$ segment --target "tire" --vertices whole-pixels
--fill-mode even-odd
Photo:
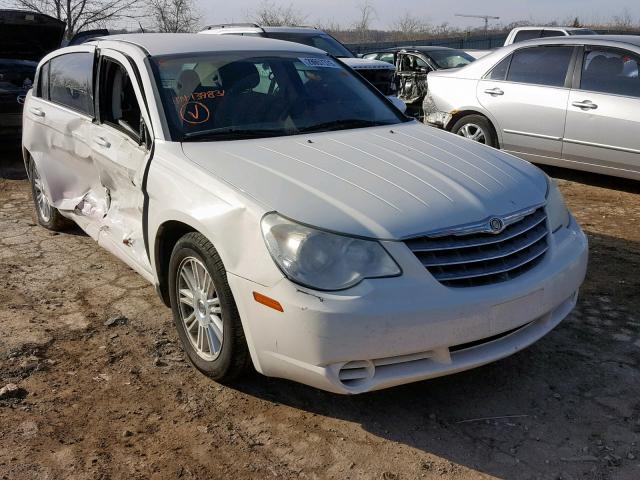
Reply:
[[[66,230],[73,226],[73,222],[67,218],[63,217],[55,207],[51,206],[43,191],[41,178],[38,172],[34,161],[30,158],[29,165],[29,175],[37,222],[42,226],[49,230],[58,232]]]
[[[182,237],[174,246],[169,265],[169,289],[171,306],[175,324],[185,352],[193,365],[204,374],[219,382],[228,382],[240,376],[250,369],[251,361],[239,314],[231,291],[229,287],[225,268],[214,246],[201,233],[193,232]]]
[[[494,130],[487,118],[481,115],[467,115],[456,122],[451,130],[454,134],[462,136],[486,145],[488,146],[497,148],[498,144]]]

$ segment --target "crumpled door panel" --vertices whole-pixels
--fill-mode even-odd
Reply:
[[[101,184],[109,193],[108,209],[100,222],[99,243],[108,247],[115,247],[133,259],[135,264],[144,266],[150,270],[150,266],[143,238],[142,225],[143,205],[142,176],[149,153],[144,147],[139,145],[126,135],[106,125],[94,125],[94,135],[104,138],[110,144],[108,148],[97,145],[94,150],[94,157]]]
[[[398,97],[407,104],[412,104],[421,102],[427,92],[427,74],[405,73],[401,73],[397,75],[399,79],[398,93]]]
[[[89,192],[94,192],[94,196],[103,204],[106,200],[105,193],[96,170],[92,153],[92,133],[93,125],[90,118],[38,98],[30,98],[30,106],[38,108],[45,112],[45,117],[35,117],[29,112],[25,113],[24,128],[24,146],[32,156],[44,185],[44,192],[52,206],[62,211],[72,212]]]

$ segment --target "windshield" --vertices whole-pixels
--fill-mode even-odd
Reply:
[[[324,33],[296,33],[274,32],[267,32],[266,36],[270,38],[293,42],[303,44],[324,50],[326,52],[335,57],[341,58],[352,58],[354,56],[345,46],[329,35]]]
[[[476,59],[462,50],[434,50],[427,53],[429,56],[439,69],[446,69],[462,67],[467,65]]]
[[[569,35],[596,35],[598,34],[594,31],[589,29],[581,29],[577,30],[570,30],[568,31]]]
[[[8,60],[0,59],[0,91],[5,90],[26,90],[31,89],[36,70],[37,63],[35,62],[16,60]]]
[[[208,53],[208,54],[160,57],[154,59],[158,84],[162,93],[164,108],[170,124],[174,140],[191,141],[222,140],[290,135],[383,125],[395,124],[408,120],[380,94],[357,75],[349,71],[329,56],[289,53],[258,57],[240,53]]]

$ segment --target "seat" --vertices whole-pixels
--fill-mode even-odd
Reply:
[[[261,78],[257,68],[253,63],[240,61],[227,64],[218,70],[219,78],[224,92],[224,96],[217,113],[217,127],[273,122],[277,120],[274,105],[276,98],[272,95],[255,92],[254,90],[260,83]]]

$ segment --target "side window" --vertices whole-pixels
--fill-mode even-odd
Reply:
[[[562,32],[564,31],[556,30],[548,30],[546,29],[542,31],[541,37],[544,38],[553,37],[564,36],[566,35]]]
[[[573,47],[560,47],[553,46],[549,47],[538,47],[524,48],[516,51],[513,55],[508,74],[507,80],[513,82],[559,87],[564,86],[570,62],[573,52]]]
[[[277,83],[275,80],[275,78],[270,66],[268,63],[264,63],[260,64],[256,64],[260,78],[260,82],[252,90],[257,93],[268,94],[272,94],[277,88]]]
[[[636,97],[640,97],[640,83],[639,72],[640,58],[631,52],[602,49],[595,49],[584,53],[580,88],[585,90]]]
[[[378,57],[379,60],[393,65],[394,63],[394,54],[392,53],[382,53],[384,54],[380,54],[379,59]]]
[[[513,43],[516,43],[528,40],[535,39],[540,37],[541,31],[539,30],[522,30],[518,32],[517,32],[514,38]]]
[[[372,60],[370,59],[376,60],[378,56],[378,54],[376,53],[369,53],[371,54],[366,54],[361,58],[368,59]]]
[[[509,55],[495,66],[485,77],[486,78],[492,80],[505,80],[509,67],[512,57],[513,56]]]
[[[82,52],[61,55],[50,60],[49,75],[49,91],[50,100],[90,116],[94,116],[93,93],[93,71],[94,57],[93,53]]]
[[[423,72],[431,70],[428,65],[424,60],[419,57],[415,55],[402,54],[400,57],[400,71],[407,72]]]
[[[37,91],[37,96],[44,99],[49,100],[49,68],[50,64],[47,61],[41,68],[39,74],[38,86]]]
[[[101,122],[108,124],[125,132],[139,142],[140,134],[142,123],[141,111],[135,93],[131,79],[124,68],[119,63],[103,58],[100,71],[100,97],[99,101]]]

